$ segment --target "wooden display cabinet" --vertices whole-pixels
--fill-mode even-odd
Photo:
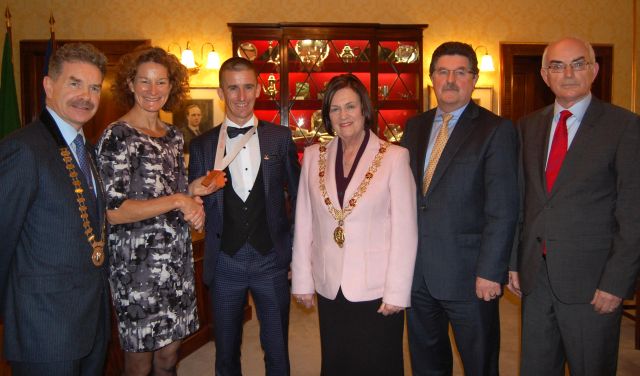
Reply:
[[[331,138],[324,132],[320,112],[325,86],[333,76],[344,73],[353,73],[367,86],[376,113],[373,128],[380,137],[395,142],[399,141],[407,119],[423,110],[423,83],[422,34],[427,24],[395,24],[291,23],[263,24],[229,23],[231,29],[234,54],[247,58],[255,65],[263,92],[256,101],[255,112],[258,118],[287,126],[292,130],[293,136],[300,150],[313,143]]]

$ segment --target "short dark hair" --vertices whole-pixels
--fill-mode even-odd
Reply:
[[[371,128],[373,121],[374,112],[370,97],[366,87],[354,74],[342,74],[341,75],[335,76],[329,81],[323,100],[322,107],[322,117],[325,129],[331,135],[335,135],[331,122],[329,114],[330,114],[331,103],[336,92],[344,88],[351,88],[359,97],[362,109],[362,113],[365,119],[364,124],[365,131]]]
[[[226,71],[238,71],[249,70],[253,72],[257,79],[257,72],[253,64],[247,59],[240,57],[231,57],[224,62],[221,66],[219,72],[219,83],[220,87],[223,87],[223,73]]]
[[[195,104],[196,103],[191,103],[186,106],[184,112],[188,115],[190,109],[195,108],[197,108],[201,110],[199,105]]]
[[[56,49],[50,59],[48,67],[48,75],[55,80],[62,71],[63,63],[74,62],[83,62],[91,64],[97,67],[101,71],[103,78],[106,73],[107,58],[103,53],[94,46],[88,43],[67,43]]]
[[[144,63],[151,62],[159,64],[167,68],[169,81],[172,86],[167,101],[163,107],[163,110],[172,112],[178,109],[187,97],[189,92],[189,79],[187,70],[174,55],[168,53],[160,47],[152,47],[144,46],[136,49],[132,52],[125,55],[121,58],[117,69],[116,78],[112,88],[115,100],[122,105],[128,108],[132,108],[135,102],[135,98],[129,87],[129,83],[134,81],[139,66]]]
[[[469,61],[470,69],[476,76],[479,72],[477,56],[472,46],[466,43],[453,41],[449,41],[442,44],[435,49],[432,55],[429,71],[430,77],[434,73],[437,62],[440,57],[446,55],[458,55],[466,57]]]

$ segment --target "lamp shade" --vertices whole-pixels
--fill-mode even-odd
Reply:
[[[482,57],[480,65],[480,71],[491,72],[495,71],[495,67],[494,66],[492,56],[487,53]]]
[[[195,68],[197,67],[195,61],[194,54],[192,50],[187,48],[188,49],[186,49],[182,51],[181,62],[186,68],[190,69]]]
[[[212,69],[216,70],[220,68],[221,65],[220,58],[219,54],[214,50],[213,50],[208,53],[206,63],[206,69]]]

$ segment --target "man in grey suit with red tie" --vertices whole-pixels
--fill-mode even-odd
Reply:
[[[453,360],[448,328],[451,324],[466,375],[497,375],[500,335],[498,303],[502,284],[507,281],[508,262],[518,215],[517,156],[517,136],[512,123],[475,104],[470,98],[478,78],[478,67],[476,54],[470,45],[458,42],[447,42],[436,48],[431,59],[430,73],[439,107],[408,120],[402,142],[409,150],[411,167],[418,187],[417,191],[419,240],[411,297],[411,308],[407,310],[410,353],[414,375],[448,375],[452,374]]]
[[[91,45],[71,43],[62,46],[51,57],[48,74],[43,81],[46,97],[46,107],[36,121],[14,132],[0,142],[0,259],[0,314],[4,319],[4,355],[11,363],[13,375],[56,376],[102,375],[110,331],[109,299],[104,248],[105,212],[102,188],[93,160],[93,148],[86,145],[82,128],[96,113],[100,100],[101,86],[106,70],[106,57]]]
[[[204,282],[208,285],[212,298],[216,346],[215,375],[228,376],[241,375],[240,349],[242,338],[242,321],[247,292],[251,292],[260,324],[260,339],[265,355],[266,376],[289,375],[288,334],[290,294],[288,270],[292,255],[291,223],[287,216],[286,199],[290,200],[292,209],[295,201],[300,171],[296,148],[288,128],[257,119],[253,111],[256,99],[261,91],[254,66],[246,59],[236,57],[228,59],[221,67],[219,95],[225,101],[226,117],[222,124],[192,140],[190,148],[189,179],[194,180],[215,169],[225,171],[228,182],[223,188],[203,198],[206,215]]]
[[[518,128],[521,145],[521,175],[523,191],[522,222],[517,250],[512,265],[509,288],[522,296],[522,375],[564,375],[567,362],[572,375],[616,375],[622,299],[632,295],[637,278],[640,258],[640,118],[631,112],[601,101],[591,95],[590,89],[599,69],[591,44],[577,38],[564,38],[547,46],[542,59],[541,76],[556,96],[555,103],[521,119]]]

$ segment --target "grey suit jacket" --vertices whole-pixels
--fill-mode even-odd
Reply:
[[[72,183],[58,150],[59,140],[64,144],[61,134],[57,140],[52,132],[60,132],[46,109],[40,119],[13,133],[0,142],[0,198],[2,205],[0,212],[0,300],[5,327],[4,344],[6,358],[13,361],[34,362],[48,362],[78,359],[89,354],[99,325],[108,325],[110,315],[102,310],[107,309],[108,293],[105,266],[95,267],[91,260],[92,249],[85,236]],[[102,191],[95,200],[85,193],[94,232],[99,234],[103,209]],[[88,189],[80,168],[75,165],[86,193]],[[99,213],[95,214],[97,204]]]
[[[430,110],[411,119],[407,123],[402,142],[410,151],[411,166],[417,186],[419,237],[418,253],[414,275],[414,288],[424,279],[432,296],[444,300],[477,300],[475,292],[476,276],[501,283],[506,280],[509,257],[518,215],[517,158],[517,139],[515,129],[510,121],[500,117],[470,102],[458,121],[440,158],[426,196],[421,193],[426,151],[436,109]]]
[[[278,259],[278,263],[282,268],[287,268],[291,262],[292,246],[292,225],[287,215],[286,200],[288,198],[293,217],[300,173],[300,166],[297,155],[296,147],[292,140],[291,132],[288,128],[260,120],[257,131],[259,139],[260,152],[266,202],[267,220],[271,237]],[[213,280],[215,267],[220,250],[223,226],[223,188],[210,195],[203,197],[206,216],[205,225],[205,250],[204,282],[209,286]],[[221,127],[217,126],[192,140],[190,147],[189,172],[189,178],[190,182],[206,174],[208,170],[213,170],[218,139]],[[224,189],[233,189],[229,184]]]
[[[597,288],[623,298],[630,296],[634,288],[640,261],[640,118],[631,112],[593,98],[568,151],[551,193],[546,192],[545,169],[553,112],[553,104],[521,119],[517,127],[521,144],[521,176],[523,184],[523,220],[517,251],[517,268],[523,293],[528,295],[534,287],[535,276],[541,263],[542,242],[547,244],[547,262],[551,287],[557,298],[566,303],[589,303]]]

